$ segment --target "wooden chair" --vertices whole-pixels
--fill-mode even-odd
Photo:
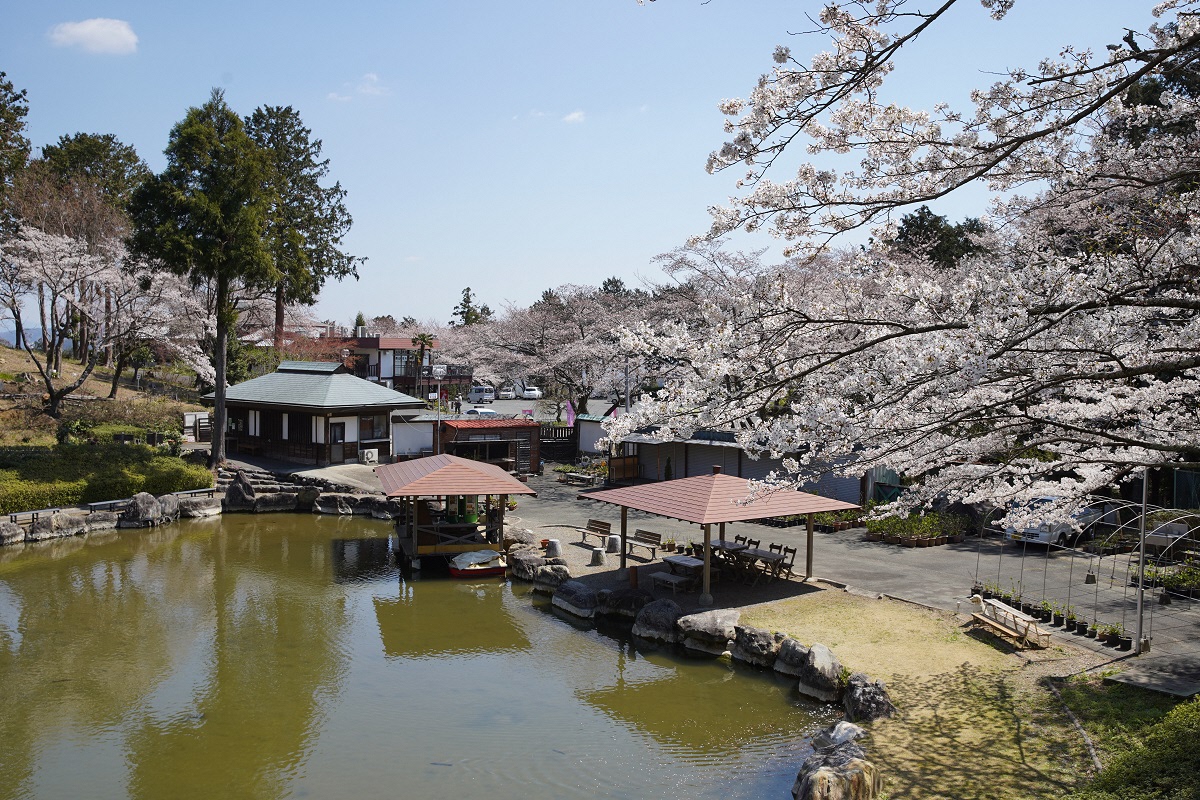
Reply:
[[[747,536],[743,535],[736,535],[734,538],[734,542],[737,544],[746,544],[748,540],[747,541]]]
[[[797,552],[797,548],[791,547],[783,547],[781,552],[786,556],[779,568],[778,575],[779,578],[790,579],[793,574],[794,565]]]
[[[782,544],[774,543],[773,542],[769,544],[769,551],[773,552],[777,552],[781,553],[783,548]]]
[[[751,540],[747,539],[745,542],[749,548],[754,549],[759,549],[761,545],[761,540]]]

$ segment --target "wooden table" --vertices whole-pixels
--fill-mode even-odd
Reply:
[[[700,577],[704,564],[702,560],[684,555],[671,555],[663,558],[669,569],[670,573],[657,572],[652,574],[652,580],[655,585],[661,585],[670,586],[674,595],[678,589],[691,590]]]
[[[739,552],[738,556],[749,560],[750,573],[754,576],[751,585],[756,585],[761,577],[767,577],[770,581],[778,578],[779,570],[784,560],[784,556],[782,552],[773,551],[756,548],[748,548]],[[757,562],[763,562],[760,568]]]
[[[677,574],[693,576],[699,573],[703,568],[704,564],[703,560],[684,555],[672,555],[663,558],[663,562],[667,564],[672,573]]]

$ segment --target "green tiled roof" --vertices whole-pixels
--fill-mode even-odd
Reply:
[[[362,408],[367,407],[425,407],[419,399],[350,374],[325,371],[285,371],[281,370],[229,387],[226,394],[227,402],[239,404],[261,404],[317,410]],[[210,393],[205,399],[213,399],[216,394]]]
[[[322,374],[330,374],[348,371],[341,362],[320,362],[283,360],[279,365],[276,371],[285,372],[300,372]]]

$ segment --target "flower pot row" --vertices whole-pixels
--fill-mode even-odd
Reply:
[[[965,540],[965,536],[961,534],[950,536],[928,537],[908,537],[895,534],[883,534],[869,531],[864,535],[864,540],[869,542],[882,541],[888,544],[894,544],[905,547],[926,547],[960,543]]]

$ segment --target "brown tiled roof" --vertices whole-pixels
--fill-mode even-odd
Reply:
[[[532,495],[537,493],[498,466],[444,454],[375,467],[386,495],[392,497],[440,496],[445,495],[524,494]]]
[[[748,503],[744,502],[751,492],[750,482],[746,479],[720,473],[625,487],[585,494],[587,498],[683,521],[700,524],[741,521],[771,517],[855,509],[856,505],[833,499],[786,489],[776,491]]]

